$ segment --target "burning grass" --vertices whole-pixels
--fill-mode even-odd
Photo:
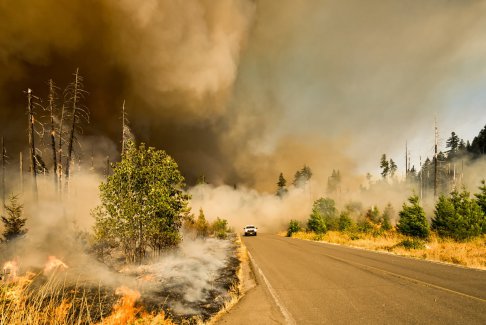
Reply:
[[[400,234],[394,231],[385,232],[380,236],[364,233],[351,233],[335,231],[330,231],[325,234],[319,235],[312,232],[298,232],[293,234],[292,237],[301,239],[322,241],[332,243],[351,246],[371,250],[388,252],[404,256],[408,256],[417,258],[451,263],[481,269],[486,269],[486,237],[485,235],[466,242],[458,242],[448,239],[442,239],[433,235],[426,241],[415,240]]]
[[[190,244],[149,264],[128,268],[122,273],[112,271],[113,277],[118,279],[109,284],[101,281],[95,282],[96,276],[86,274],[81,269],[50,256],[44,267],[30,268],[26,271],[21,269],[15,259],[4,263],[2,278],[0,282],[0,324],[156,324],[199,324],[207,321],[231,301],[238,285],[239,260],[237,256],[237,243],[213,239],[208,239]],[[114,286],[120,282],[127,282],[126,286]],[[192,245],[198,246],[201,250],[196,250]]]

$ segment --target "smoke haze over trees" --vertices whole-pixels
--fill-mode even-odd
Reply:
[[[142,141],[163,148],[181,164],[181,170],[191,184],[203,173],[209,183],[245,183],[269,190],[274,189],[274,174],[290,175],[306,161],[318,179],[327,180],[328,171],[336,168],[347,174],[366,172],[384,150],[392,157],[398,156],[398,148],[409,138],[416,167],[419,155],[430,154],[430,148],[423,141],[430,132],[433,116],[437,114],[446,135],[455,127],[451,122],[477,115],[484,103],[483,97],[475,95],[477,89],[484,89],[486,71],[482,68],[486,50],[481,41],[486,29],[482,19],[486,9],[482,2],[447,2],[442,0],[404,5],[402,1],[368,3],[366,12],[359,1],[343,3],[337,0],[320,3],[312,1],[210,1],[175,2],[167,1],[87,1],[21,0],[13,2],[0,1],[0,125],[12,153],[25,147],[25,142],[16,136],[23,125],[24,91],[30,86],[39,97],[47,98],[49,78],[63,86],[70,81],[69,73],[79,67],[86,79],[87,105],[91,111],[91,125],[84,130],[87,135],[110,138],[105,147],[119,147],[119,110],[125,98],[134,133]],[[454,130],[467,139],[472,138],[469,128]],[[485,124],[479,119],[473,119],[475,130]],[[394,159],[400,171],[403,161]]]

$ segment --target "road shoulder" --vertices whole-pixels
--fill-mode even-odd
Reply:
[[[285,320],[263,280],[259,273],[254,271],[254,267],[248,256],[248,253],[242,241],[243,255],[241,259],[242,266],[242,296],[238,302],[231,308],[222,313],[212,324],[250,324],[254,325],[267,324],[286,324]]]

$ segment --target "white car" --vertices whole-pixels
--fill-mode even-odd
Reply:
[[[248,225],[243,228],[244,230],[244,235],[247,236],[257,236],[257,227],[256,227],[253,225]]]

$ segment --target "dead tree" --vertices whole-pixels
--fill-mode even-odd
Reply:
[[[56,191],[58,189],[57,170],[58,170],[57,166],[56,141],[55,137],[56,133],[55,124],[55,110],[56,92],[56,88],[52,79],[50,79],[49,82],[48,108],[50,119],[50,136],[52,153],[53,167],[53,174]]]
[[[23,193],[23,157],[22,152],[20,152],[19,157],[19,168],[20,186],[20,192]]]
[[[1,140],[1,144],[2,150],[1,148],[2,153],[2,157],[1,161],[2,167],[2,212],[4,212],[5,204],[6,203],[5,198],[6,190],[5,177],[6,171],[5,167],[6,163],[6,151],[4,141],[4,137],[2,136]]]
[[[125,107],[125,101],[123,101],[122,110],[122,146],[121,155],[123,158],[126,149],[127,143],[131,141],[134,141],[134,137],[130,129],[129,123],[126,112]]]
[[[65,116],[65,106],[63,103],[61,110],[61,116],[59,124],[58,145],[58,156],[57,154],[58,161],[57,166],[58,168],[57,173],[57,177],[59,186],[59,190],[61,190],[63,173],[62,162],[63,151],[62,150],[63,140],[62,135],[63,137],[63,124]]]
[[[68,187],[70,174],[70,167],[72,160],[74,145],[78,131],[77,127],[80,121],[84,119],[89,124],[89,114],[87,108],[82,103],[86,91],[84,90],[83,79],[79,74],[79,67],[74,74],[75,79],[66,89],[66,99],[67,105],[71,110],[71,123],[69,133],[67,153],[67,157],[65,165],[65,170],[66,184]]]
[[[28,108],[28,117],[29,115],[28,124],[29,147],[30,149],[30,169],[32,177],[32,182],[34,198],[37,200],[37,192],[36,165],[35,156],[36,152],[35,147],[35,137],[34,122],[35,124],[33,109],[33,100],[32,91],[30,88],[27,90]]]

